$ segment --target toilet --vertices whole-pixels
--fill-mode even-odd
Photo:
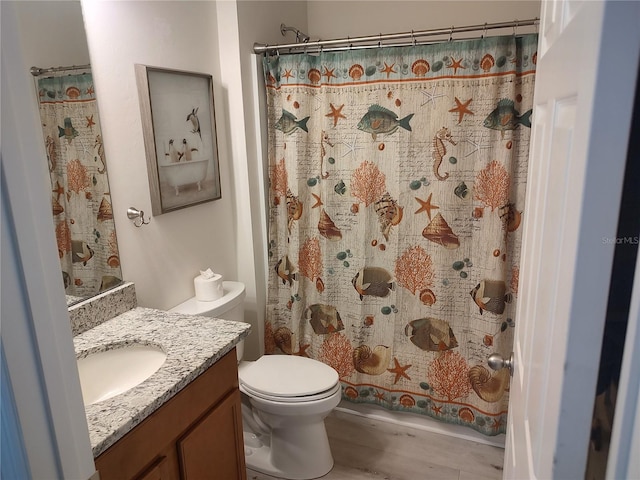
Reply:
[[[242,361],[244,350],[244,340],[237,345],[239,389],[242,395],[242,410],[246,464],[250,469],[276,477],[288,479],[304,480],[318,478],[329,472],[333,466],[333,461],[323,419],[340,403],[341,389],[337,372],[328,365],[309,358],[289,355],[265,355],[255,361]],[[244,307],[245,287],[241,282],[223,281],[224,294],[220,299],[209,302],[197,301],[195,296],[168,311],[238,321],[244,321]]]

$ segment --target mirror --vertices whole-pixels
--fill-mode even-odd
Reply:
[[[38,68],[31,68],[43,134],[38,140],[45,144],[46,157],[41,160],[48,163],[51,191],[52,212],[61,270],[68,306],[121,284],[122,278],[102,136],[96,94],[91,73],[88,49],[80,1],[57,1],[15,2],[24,42],[25,63]]]

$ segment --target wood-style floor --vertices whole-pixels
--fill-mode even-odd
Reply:
[[[478,480],[501,479],[504,450],[500,448],[389,423],[370,419],[342,412],[334,411],[325,421],[327,431],[335,463],[333,470],[322,478],[328,480],[359,480],[368,479],[401,480]],[[272,480],[276,478],[247,469],[247,480]]]

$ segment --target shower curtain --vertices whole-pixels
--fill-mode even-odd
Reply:
[[[268,115],[269,201],[269,279],[265,341],[266,352],[307,356],[329,364],[339,372],[344,400],[378,405],[388,409],[423,414],[448,423],[466,425],[489,436],[505,432],[509,385],[508,370],[490,371],[485,360],[494,351],[508,357],[512,347],[518,285],[518,270],[526,181],[537,44],[537,35],[495,37],[422,46],[388,47],[314,55],[296,54],[264,59]]]
[[[70,296],[85,297],[120,283],[119,259],[98,110],[91,73],[82,73],[37,79],[39,106],[52,189],[52,211],[65,291]]]

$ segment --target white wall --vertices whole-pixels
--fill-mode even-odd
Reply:
[[[365,0],[310,0],[307,4],[309,33],[314,40],[320,38],[324,39],[339,38],[401,32],[406,32],[454,26],[463,26],[540,17],[540,1],[520,0],[501,0],[495,1],[475,0],[405,1],[401,0],[387,1]],[[513,29],[489,31],[488,35],[512,33]],[[518,32],[525,33],[536,31],[530,28],[520,28]]]
[[[19,22],[19,31],[24,61],[28,67],[37,66],[41,68],[63,66],[82,65],[90,63],[89,53],[85,35],[80,0],[63,0],[61,1],[18,1],[10,2],[15,7]]]
[[[237,249],[235,193],[232,178],[234,165],[229,139],[234,129],[229,122],[224,89],[220,83],[221,71],[217,51],[226,47],[218,42],[216,8],[215,2],[83,1],[82,5],[100,110],[118,240],[124,278],[135,283],[139,306],[167,309],[194,295],[193,279],[201,269],[211,268],[228,279],[237,279],[236,253]],[[134,71],[136,63],[173,69],[205,73],[213,75],[222,196],[219,200],[175,211],[154,217],[149,224],[137,229],[125,215],[130,205],[151,214],[150,194],[139,103]]]

